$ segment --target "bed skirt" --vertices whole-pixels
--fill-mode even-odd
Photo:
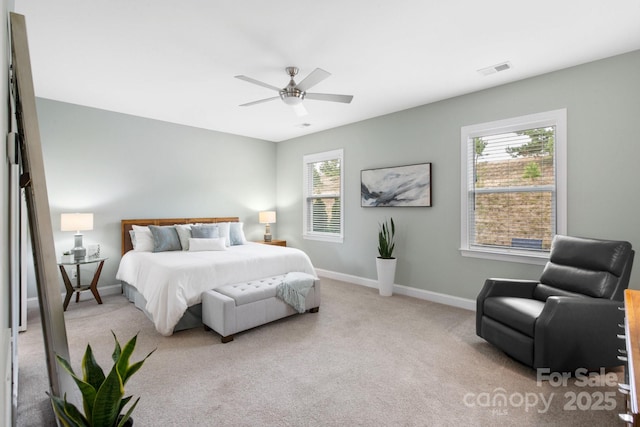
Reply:
[[[199,327],[203,328],[202,317],[202,304],[200,303],[187,308],[187,310],[174,328],[173,332]],[[153,322],[152,315],[145,309],[146,301],[143,295],[137,291],[135,287],[123,281],[121,281],[122,288],[124,296],[139,309],[144,312],[147,317]]]

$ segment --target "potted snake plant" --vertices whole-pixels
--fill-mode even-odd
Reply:
[[[392,217],[389,221],[385,220],[383,223],[379,224],[378,237],[378,251],[379,255],[376,260],[376,264],[379,290],[380,296],[391,296],[393,292],[393,287],[395,276],[396,265],[397,259],[392,255],[395,248],[395,225]]]
[[[90,345],[87,346],[82,362],[83,378],[78,377],[73,370],[69,362],[60,356],[56,356],[58,363],[71,375],[82,393],[84,414],[74,405],[66,401],[66,397],[50,396],[54,412],[61,426],[66,427],[129,427],[134,425],[131,415],[140,398],[138,397],[123,415],[123,410],[133,396],[124,397],[124,386],[131,376],[141,368],[144,362],[155,350],[151,351],[145,358],[133,364],[129,364],[129,360],[134,350],[137,339],[137,335],[127,342],[122,349],[116,336],[112,331],[115,342],[115,348],[112,355],[114,363],[109,373],[105,376],[104,372],[95,359]]]

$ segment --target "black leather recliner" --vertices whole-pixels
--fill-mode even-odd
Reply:
[[[580,367],[591,370],[603,367],[613,367],[623,364],[618,358],[618,348],[624,348],[624,343],[616,337],[623,332],[618,325],[624,322],[624,312],[618,308],[623,306],[624,290],[628,287],[634,255],[630,242],[589,239],[557,235],[553,240],[549,259],[539,281],[502,279],[488,279],[477,298],[476,329],[477,334],[515,359],[533,368],[548,368],[553,372],[573,372]]]

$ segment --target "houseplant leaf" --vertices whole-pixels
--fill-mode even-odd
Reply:
[[[124,386],[115,363],[113,367],[96,394],[91,421],[93,427],[113,427],[119,414],[121,400],[124,395]]]
[[[82,360],[82,367],[83,371],[84,381],[92,385],[97,390],[104,380],[106,378],[102,369],[98,364],[95,359],[90,345],[88,345]]]
[[[115,345],[114,350],[112,354],[112,359],[116,364],[119,359],[121,353],[121,349],[120,344],[113,330],[111,332],[113,336],[115,341]]]
[[[81,379],[77,376],[68,362],[68,361],[56,354],[57,362],[69,373],[74,380],[80,391],[83,397],[83,404],[86,418],[90,420],[93,404],[97,390],[90,384]]]
[[[130,377],[138,371],[149,356],[155,352],[155,348],[141,360],[129,366],[129,360],[135,348],[137,340],[137,334],[128,342],[125,345],[121,350],[118,342],[116,338],[116,347],[118,354],[118,360],[114,359],[118,367],[118,370],[124,385]],[[114,351],[114,356],[116,355],[116,351]]]
[[[88,345],[82,360],[82,366],[84,381],[92,386],[95,391],[97,391],[105,380],[105,376],[103,371],[94,358],[90,345]],[[84,399],[85,413],[89,419],[93,411],[93,407],[95,396],[92,397],[94,398]]]
[[[90,427],[90,426],[87,420],[74,405],[67,402],[65,393],[64,400],[56,396],[50,396],[54,412],[63,427]]]
[[[121,427],[125,426],[126,422],[130,419],[131,415],[131,414],[137,405],[139,401],[140,398],[138,398],[129,409],[126,414],[120,417],[119,422],[117,427]],[[127,401],[131,399],[131,397],[129,397],[125,399],[127,400]]]
[[[118,358],[115,362],[118,372],[124,384],[127,380],[127,372],[129,369],[129,361],[130,357],[134,350],[137,339],[137,334],[129,340],[121,351]],[[116,341],[116,348],[119,349],[119,344],[114,334],[114,338]],[[116,354],[114,350],[114,355]]]
[[[128,396],[121,399],[119,412],[123,412],[122,411],[128,402],[131,400],[132,396]]]
[[[146,360],[155,350],[155,349],[149,353],[145,358],[137,362],[130,366],[127,370],[126,375],[123,380],[124,383],[134,374],[141,368],[143,364]]]

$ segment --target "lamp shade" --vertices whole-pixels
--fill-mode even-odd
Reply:
[[[276,212],[274,211],[261,211],[263,212],[259,212],[259,223],[262,224],[267,224],[276,223]]]
[[[93,230],[93,213],[62,213],[61,216],[61,231],[76,231]]]

